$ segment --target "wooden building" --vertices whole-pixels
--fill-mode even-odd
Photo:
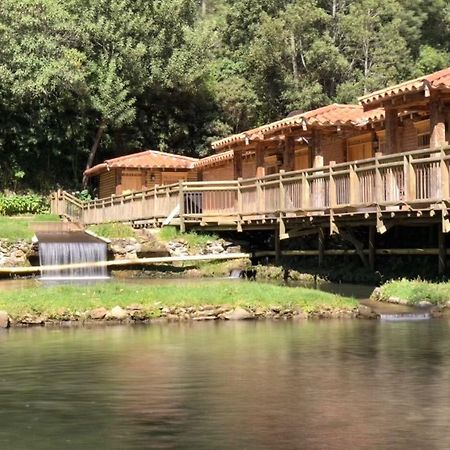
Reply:
[[[290,171],[319,167],[323,165],[368,159],[378,154],[391,154],[441,146],[449,142],[450,68],[360,97],[360,105],[346,105],[334,104],[299,114],[216,141],[211,145],[216,153],[199,161],[197,166],[203,180],[227,180],[241,178],[260,178],[283,170]]]
[[[194,166],[198,160],[194,158],[152,150],[147,150],[140,152],[107,160],[85,171],[85,174],[90,178],[96,178],[98,185],[98,198],[104,198],[114,195],[119,195],[125,193],[149,189],[157,185],[166,185],[175,183],[179,181],[197,181],[197,172]]]

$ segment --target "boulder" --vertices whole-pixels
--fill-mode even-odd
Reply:
[[[418,306],[421,308],[428,308],[432,306],[432,303],[428,301],[424,300],[418,303]]]
[[[115,307],[111,309],[111,310],[108,314],[108,318],[112,319],[123,320],[127,318],[129,313],[119,306],[115,306]]]
[[[108,312],[106,308],[102,307],[91,310],[88,315],[89,317],[90,318],[96,320],[100,320],[104,319]]]
[[[232,311],[231,312],[224,315],[225,318],[229,320],[244,320],[255,319],[255,317],[254,313],[245,309],[241,307],[237,307]]]
[[[378,318],[378,314],[377,314],[369,307],[365,305],[360,304],[358,307],[358,317],[368,319],[374,319]]]
[[[0,328],[9,328],[10,324],[10,319],[8,313],[5,311],[0,311]]]

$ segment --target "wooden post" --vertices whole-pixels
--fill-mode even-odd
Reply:
[[[242,192],[242,178],[240,177],[238,178],[237,179],[237,214],[242,217],[243,211]]]
[[[375,153],[375,200],[377,204],[379,204],[384,201],[383,194],[383,183],[381,173],[379,167],[380,163],[378,158],[383,154],[380,153]]]
[[[445,235],[442,228],[441,224],[439,224],[438,227],[438,245],[439,249],[438,264],[438,271],[439,275],[443,275],[445,273],[446,269],[446,252]]]
[[[320,269],[323,265],[324,257],[324,232],[322,227],[319,227],[318,230],[318,265]]]
[[[256,165],[256,176],[257,178],[261,178],[265,176],[265,170],[264,151],[264,147],[262,143],[258,142],[256,145],[255,149]]]
[[[274,241],[275,259],[275,263],[278,267],[279,266],[281,262],[281,243],[279,229],[277,226],[274,231]]]
[[[350,171],[349,175],[350,187],[349,185],[350,191],[350,203],[351,205],[355,205],[359,203],[359,181],[355,168],[354,164],[353,163],[350,167]]]
[[[185,232],[184,211],[184,201],[183,182],[179,180],[179,210],[180,228],[180,232],[184,233]]]
[[[439,190],[440,195],[440,199],[444,200],[448,200],[450,194],[449,189],[449,185],[450,181],[449,176],[449,170],[446,159],[444,159],[446,155],[444,150],[441,150],[440,155],[440,182],[441,184]]]
[[[285,140],[284,145],[283,166],[285,171],[289,172],[290,171],[294,171],[295,169],[295,141],[293,136],[288,136]]]
[[[234,149],[233,165],[234,169],[234,179],[237,179],[242,177],[242,157],[243,151],[239,149]]]
[[[329,166],[330,166],[329,173],[329,207],[331,211],[337,206],[337,198],[336,185],[335,180],[333,174],[333,168],[336,163],[335,161],[330,161]]]
[[[368,242],[369,248],[369,266],[372,271],[376,270],[375,269],[375,263],[376,247],[375,243],[376,233],[376,227],[371,225],[370,227],[369,225],[369,244]]]
[[[398,115],[397,110],[390,108],[386,107],[385,112],[385,154],[392,154],[398,152],[398,135],[397,131],[398,127]]]
[[[301,197],[301,206],[304,211],[310,207],[310,195],[309,182],[307,178],[306,173],[302,173],[302,179],[301,190],[302,188]]]
[[[430,148],[438,148],[446,144],[445,119],[441,103],[438,99],[432,99],[430,102]]]

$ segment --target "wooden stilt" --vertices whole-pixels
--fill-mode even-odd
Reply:
[[[376,248],[375,243],[376,229],[374,226],[370,226],[369,229],[369,265],[371,270],[374,271],[375,269],[375,260]]]
[[[439,251],[438,262],[438,271],[439,275],[443,275],[445,273],[446,269],[446,250],[445,239],[445,235],[443,232],[442,227],[439,223],[438,228],[438,247]]]
[[[275,263],[278,267],[281,263],[281,245],[279,228],[277,226],[274,231],[274,241],[275,259]]]
[[[324,256],[324,232],[322,227],[319,228],[318,237],[318,264],[319,268],[323,266]]]

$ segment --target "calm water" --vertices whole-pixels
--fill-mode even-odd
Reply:
[[[444,320],[387,323],[362,321],[330,321],[303,322],[206,323],[52,330],[45,329],[11,330],[0,334],[0,449],[228,449],[450,449],[450,323]]]

